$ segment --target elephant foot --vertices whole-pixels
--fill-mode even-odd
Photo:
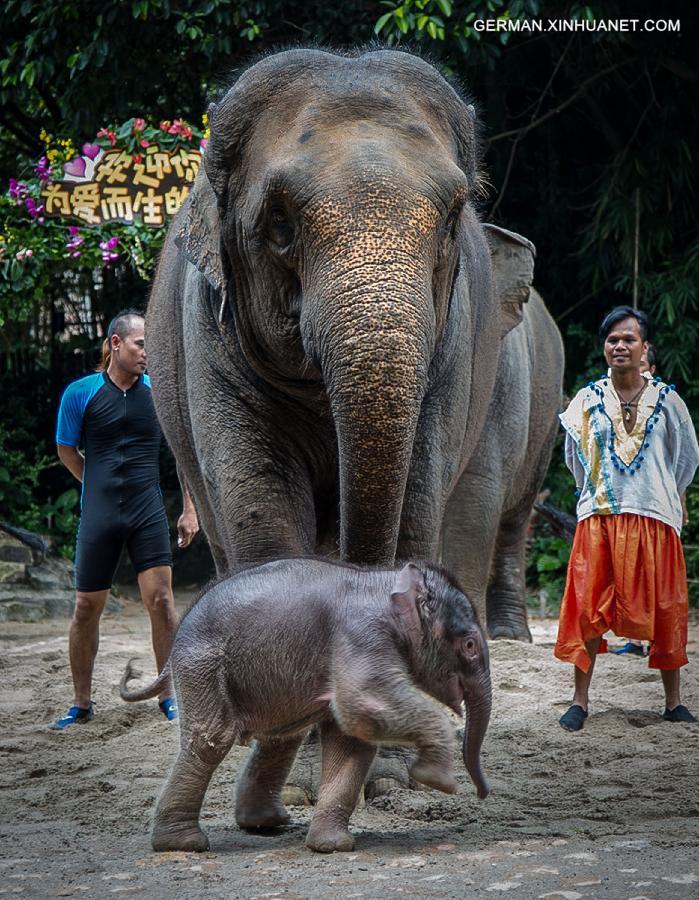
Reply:
[[[515,624],[509,623],[488,623],[488,635],[490,639],[505,639],[514,640],[531,643],[532,639],[531,633],[526,623],[519,623]]]
[[[431,762],[418,759],[411,767],[410,772],[411,777],[425,786],[435,789],[448,794],[454,794],[457,790],[457,784],[451,769],[450,765],[438,764]]]
[[[318,853],[349,852],[355,848],[355,840],[345,825],[325,820],[316,821],[317,817],[313,818],[305,843],[308,848]]]
[[[409,789],[413,787],[410,781],[409,768],[412,757],[411,752],[403,748],[393,747],[381,747],[369,771],[364,788],[365,801],[370,802],[377,797],[388,794],[397,789]]]
[[[282,827],[289,823],[290,817],[283,804],[284,803],[271,801],[266,804],[262,803],[257,804],[248,802],[243,803],[239,801],[236,807],[236,822],[241,829],[248,830],[266,829]]]
[[[202,831],[197,822],[182,822],[175,825],[155,824],[152,832],[151,839],[153,850],[157,852],[174,851],[184,851],[203,852],[208,850],[210,846],[207,835]]]
[[[320,756],[320,747],[317,730],[313,729],[303,742],[296,756],[294,764],[281,793],[281,801],[286,806],[313,806],[317,801],[321,767]]]
[[[387,795],[393,792],[394,790],[409,787],[405,783],[393,778],[376,778],[365,783],[364,792],[364,797],[366,802],[370,802],[378,797]]]

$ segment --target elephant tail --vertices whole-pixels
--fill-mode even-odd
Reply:
[[[122,699],[128,702],[140,701],[152,698],[167,688],[171,694],[172,692],[170,659],[168,659],[162,671],[154,681],[149,685],[139,690],[129,692],[127,689],[128,682],[134,678],[138,678],[141,673],[133,667],[135,660],[131,659],[127,664],[125,671],[121,679],[119,689],[120,695]]]

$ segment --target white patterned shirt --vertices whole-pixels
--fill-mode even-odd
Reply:
[[[693,478],[699,463],[699,448],[693,424],[685,404],[671,385],[664,384],[660,379],[650,380],[638,401],[636,423],[629,434],[623,423],[621,403],[609,376],[604,376],[580,390],[560,418],[565,430],[565,461],[575,478],[578,491],[577,518],[581,521],[593,515],[632,513],[659,519],[681,533],[683,515],[681,497]]]

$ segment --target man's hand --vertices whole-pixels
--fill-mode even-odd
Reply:
[[[84,458],[77,448],[72,446],[57,444],[57,450],[58,456],[61,461],[69,470],[78,481],[82,482],[84,470]]]
[[[177,522],[178,540],[178,547],[183,548],[190,545],[194,537],[199,530],[199,525],[197,516],[193,506],[191,506],[183,511]]]

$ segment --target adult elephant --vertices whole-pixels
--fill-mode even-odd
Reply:
[[[318,50],[292,50],[270,56],[246,70],[210,113],[211,135],[196,184],[167,237],[146,317],[149,367],[162,428],[194,495],[219,571],[240,563],[324,551],[361,564],[393,563],[394,559],[438,558],[446,506],[475,452],[494,451],[483,428],[489,413],[511,420],[527,415],[522,451],[531,432],[547,443],[558,406],[560,371],[549,371],[537,416],[531,415],[539,328],[560,347],[560,337],[543,307],[521,323],[533,270],[533,246],[525,239],[479,222],[475,207],[478,189],[478,147],[475,114],[429,63],[408,54],[382,50],[345,57]],[[516,380],[511,402],[493,411],[491,403],[497,377]],[[509,631],[513,637],[528,638],[523,611]],[[543,478],[542,458],[532,461],[531,484]],[[512,328],[523,337],[502,343]],[[451,541],[449,559],[460,555]]]

